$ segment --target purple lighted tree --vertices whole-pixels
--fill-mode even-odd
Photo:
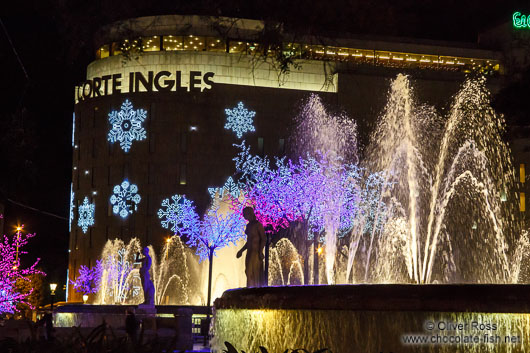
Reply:
[[[32,274],[40,274],[46,276],[42,271],[35,269],[40,259],[28,268],[21,268],[20,261],[20,256],[28,253],[20,249],[27,244],[29,239],[35,236],[35,234],[24,234],[20,231],[12,238],[4,235],[3,240],[0,244],[0,313],[13,313],[18,310],[16,307],[18,303],[22,303],[27,304],[31,309],[35,308],[25,300],[33,291],[33,288],[27,293],[20,293],[17,289],[16,284],[17,280],[30,281],[28,276]]]
[[[294,161],[277,158],[273,169],[267,158],[252,155],[248,146],[243,143],[237,146],[242,150],[235,159],[236,168],[240,175],[240,182],[243,193],[242,197],[232,199],[232,206],[238,208],[247,205],[252,205],[259,221],[265,226],[269,233],[274,233],[283,228],[287,228],[293,222],[301,222],[309,240],[312,236],[316,245],[321,241],[328,243],[326,250],[329,254],[328,258],[334,258],[337,236],[351,229],[356,221],[362,213],[362,170],[355,164],[344,162],[341,157],[333,153],[328,154],[316,153]],[[328,278],[332,272],[332,264],[329,260],[328,273]]]
[[[80,266],[79,273],[75,281],[69,281],[73,284],[74,288],[77,292],[81,292],[85,295],[92,293],[97,293],[101,286],[101,281],[103,269],[102,262],[101,260],[96,260],[96,265],[91,268],[83,265]]]

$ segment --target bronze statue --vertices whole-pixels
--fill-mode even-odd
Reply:
[[[152,260],[149,254],[149,247],[144,247],[142,251],[144,257],[140,259],[137,253],[137,260],[141,262],[140,277],[144,295],[144,301],[142,305],[154,306],[154,299],[155,291],[154,286],[150,278],[149,270],[151,266]]]
[[[260,287],[264,284],[263,262],[264,258],[263,251],[266,242],[266,238],[264,228],[261,223],[257,220],[252,207],[245,207],[243,210],[243,217],[249,221],[246,227],[247,243],[237,252],[237,258],[241,257],[242,253],[246,250],[247,252],[245,260],[245,271],[247,278],[247,287]]]

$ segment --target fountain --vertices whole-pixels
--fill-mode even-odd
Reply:
[[[269,287],[231,290],[245,285],[244,260],[234,257],[241,244],[220,249],[213,268],[212,295],[217,298],[212,326],[214,351],[222,351],[225,340],[246,351],[257,351],[261,344],[273,352],[302,347],[311,350],[329,348],[335,352],[456,352],[524,352],[530,338],[530,288],[521,284],[529,281],[530,245],[517,205],[516,182],[509,148],[502,139],[503,121],[491,107],[484,79],[469,79],[464,82],[444,114],[425,104],[418,103],[408,76],[399,75],[391,82],[387,101],[368,145],[360,156],[355,122],[344,115],[329,113],[319,97],[312,94],[301,107],[292,141],[298,155],[333,155],[323,174],[334,175],[338,161],[359,165],[359,210],[349,223],[341,220],[341,191],[330,184],[321,231],[303,224],[294,224],[281,235],[274,237],[269,256]],[[158,251],[150,246],[153,262],[151,270],[157,305],[206,305],[207,269],[178,236],[172,236]],[[121,240],[109,240],[102,253],[103,267],[102,289],[90,303],[130,305],[141,303],[143,299],[135,256],[145,244],[134,238],[127,243]]]
[[[530,336],[530,287],[520,284],[527,278],[529,243],[518,208],[514,170],[509,149],[503,140],[504,122],[491,107],[484,79],[467,79],[454,97],[446,114],[441,114],[434,108],[416,101],[409,77],[399,74],[391,83],[387,103],[360,164],[366,173],[366,183],[370,183],[370,177],[382,179],[366,189],[376,197],[369,211],[360,215],[349,232],[341,237],[332,222],[326,224],[324,238],[326,283],[349,283],[354,285],[275,287],[226,291],[216,302],[215,320],[212,326],[214,351],[221,351],[226,340],[244,351],[256,351],[262,345],[274,352],[304,347],[310,351],[325,348],[338,352],[462,352],[526,352]],[[317,98],[312,97],[303,112],[308,121],[299,122],[298,140],[305,136],[305,150],[326,148],[347,158],[356,158],[356,146],[345,145],[343,120],[327,114]],[[272,270],[280,263],[274,250],[271,254]],[[313,266],[321,267],[320,261],[313,261]],[[282,270],[282,284],[287,284]],[[272,283],[281,284],[276,276]],[[307,255],[307,249],[297,249]]]

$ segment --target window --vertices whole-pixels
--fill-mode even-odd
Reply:
[[[156,151],[155,148],[155,133],[149,133],[149,151],[150,153],[154,153]]]
[[[281,156],[285,154],[285,139],[279,139],[278,150],[278,154]]]
[[[525,212],[525,194],[524,192],[520,192],[520,210],[521,212]]]
[[[113,42],[111,46],[111,51],[110,55],[117,55],[121,54],[120,45],[121,44],[117,42]]]
[[[76,279],[76,273],[77,275],[76,267],[77,263],[76,259],[74,259],[73,268],[73,274],[74,272],[73,278],[74,282]]]
[[[184,50],[183,44],[183,37],[181,36],[177,36],[169,35],[167,36],[163,36],[163,42],[162,40],[164,50],[169,51]]]
[[[258,140],[258,155],[264,155],[264,139],[263,137],[259,137]]]
[[[97,157],[96,144],[96,140],[94,139],[92,139],[92,158],[96,158]]]
[[[524,183],[525,181],[525,164],[520,164],[520,183]]]
[[[214,37],[208,37],[204,40],[206,40],[207,49],[205,49],[209,51],[222,52],[226,52],[226,43],[224,40],[218,39]]]
[[[180,167],[180,182],[179,180],[180,185],[185,185],[187,184],[186,177],[186,164],[181,164]]]
[[[205,38],[192,35],[190,35],[186,37],[183,37],[183,41],[184,49],[185,50],[204,51],[206,47]]]
[[[96,51],[96,58],[99,59],[105,58],[109,56],[109,45],[107,44],[102,46]]]
[[[180,145],[181,151],[182,153],[186,153],[187,151],[187,145],[186,132],[182,131],[184,132],[181,132],[181,136],[180,140],[181,144]]]
[[[147,52],[152,51],[160,51],[160,37],[158,36],[153,36],[151,37],[142,37],[142,47],[143,51]]]

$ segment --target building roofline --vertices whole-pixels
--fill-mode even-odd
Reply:
[[[265,23],[259,20],[225,17],[190,15],[160,15],[134,18],[115,22],[102,28],[95,36],[96,47],[106,43],[142,35],[147,36],[175,34],[180,35],[190,34],[202,36],[222,36],[228,38],[247,40],[256,40],[265,27]],[[330,32],[322,35],[296,34],[286,31],[285,35],[286,39],[306,44],[315,44],[331,46],[341,46],[360,49],[398,51],[427,54],[454,56],[456,50],[460,56],[481,58],[498,59],[502,58],[501,52],[480,48],[479,43],[445,41],[404,37],[398,37],[367,35],[362,35],[346,33],[336,35]]]

